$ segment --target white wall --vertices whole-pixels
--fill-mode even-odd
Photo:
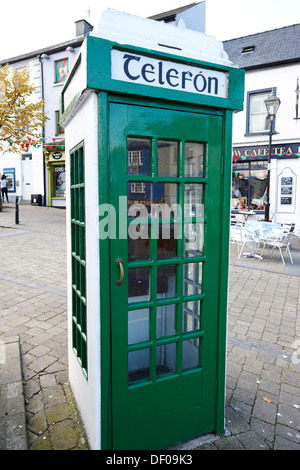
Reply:
[[[98,214],[98,106],[97,93],[91,93],[68,124],[65,131],[66,143],[66,173],[70,175],[69,151],[84,140],[85,144],[86,212],[86,230],[87,300],[87,323],[88,367],[88,380],[84,375],[72,347],[72,319],[71,258],[70,217],[70,199],[67,197],[67,246],[68,268],[68,321],[69,343],[69,366],[70,382],[75,398],[87,435],[91,450],[101,449],[100,422],[100,407],[101,403],[100,394],[100,332],[99,259]],[[67,194],[70,194],[70,180],[67,176]]]
[[[8,168],[15,168],[16,182],[16,192],[12,193],[9,193],[9,197],[13,196],[22,196],[22,154],[32,154],[32,162],[33,178],[31,190],[31,194],[43,194],[44,190],[43,175],[43,151],[42,146],[40,148],[30,147],[25,151],[19,154],[6,152],[0,155],[0,173],[3,174],[3,169]],[[35,91],[30,98],[31,102],[37,102],[42,99],[41,70],[39,61],[36,57],[27,61],[20,62],[11,66],[20,71],[22,68],[28,68],[30,72],[30,82],[35,86]]]
[[[64,83],[55,83],[55,62],[62,59],[68,58],[69,62],[69,71],[70,71],[78,55],[79,48],[77,47],[72,53],[66,50],[50,54],[48,59],[44,58],[42,60],[43,64],[44,86],[45,110],[47,116],[50,120],[46,122],[45,129],[45,137],[48,138],[48,137],[52,138],[56,137],[55,112],[60,109],[60,96]]]
[[[299,143],[299,151],[300,149],[300,119],[295,121],[296,87],[297,78],[299,75],[299,64],[293,64],[278,67],[266,68],[256,70],[246,71],[245,78],[245,86],[244,111],[234,114],[233,127],[233,147],[258,145],[263,148],[269,146],[269,135],[263,135],[245,136],[246,130],[247,100],[247,92],[273,87],[276,87],[276,94],[281,99],[281,104],[277,113],[275,130],[278,133],[272,136],[272,146],[277,144],[283,146],[287,143]],[[270,204],[271,202],[270,214],[274,213],[274,221],[280,223],[294,223],[299,224],[300,218],[300,159],[279,159],[271,159],[270,192]],[[290,168],[295,174],[295,203],[292,208],[287,208],[287,212],[279,211],[278,176],[285,168]]]
[[[268,136],[245,136],[246,128],[247,96],[247,92],[266,88],[277,87],[277,96],[281,99],[281,104],[276,117],[276,130],[279,134],[273,136],[272,142],[296,142],[300,141],[300,120],[294,120],[295,114],[295,106],[296,96],[295,92],[296,86],[296,81],[299,74],[299,64],[278,67],[266,68],[260,70],[246,71],[245,78],[245,86],[244,109],[242,112],[236,113],[234,117],[233,136],[234,146],[246,144],[253,144],[263,142],[268,142]]]

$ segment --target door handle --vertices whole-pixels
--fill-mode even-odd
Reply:
[[[120,278],[117,282],[116,280],[116,285],[117,287],[121,287],[123,282],[124,277],[124,273],[123,262],[121,258],[119,258],[116,260],[116,264],[118,264],[120,268]]]

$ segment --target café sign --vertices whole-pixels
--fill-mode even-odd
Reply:
[[[134,53],[112,49],[111,54],[111,79],[118,80],[131,83],[135,83],[155,87],[211,96],[216,97],[227,98],[228,90],[228,76],[226,72],[181,63],[158,59]]]
[[[233,159],[235,163],[245,160],[267,160],[269,153],[269,145],[260,145],[262,146],[242,147],[233,147]],[[280,144],[272,145],[271,150],[271,158],[300,158],[300,143],[286,143]]]

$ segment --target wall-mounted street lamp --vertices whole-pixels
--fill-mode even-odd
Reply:
[[[271,157],[272,135],[275,133],[273,129],[274,127],[274,119],[275,117],[281,102],[279,98],[275,94],[273,89],[272,92],[264,101],[267,109],[267,113],[270,120],[269,144],[268,166],[267,181],[266,201],[265,208],[265,221],[269,221],[269,213],[270,203],[269,199],[270,189],[270,175]]]

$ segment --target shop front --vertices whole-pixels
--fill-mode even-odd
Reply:
[[[55,151],[49,152],[46,156],[46,162],[48,179],[47,184],[48,182],[48,206],[53,207],[66,207],[66,183],[65,160],[65,152],[60,150],[61,151]]]
[[[232,185],[231,208],[233,213],[242,210],[251,210],[255,212],[259,218],[264,216],[265,204],[266,198],[269,148],[267,144],[262,146],[233,147],[232,178]],[[300,153],[300,142],[298,143],[281,143],[272,145],[271,154],[270,173],[270,213],[272,220],[281,223],[296,223],[297,219],[299,220],[299,209],[296,204],[297,190],[299,195]]]

